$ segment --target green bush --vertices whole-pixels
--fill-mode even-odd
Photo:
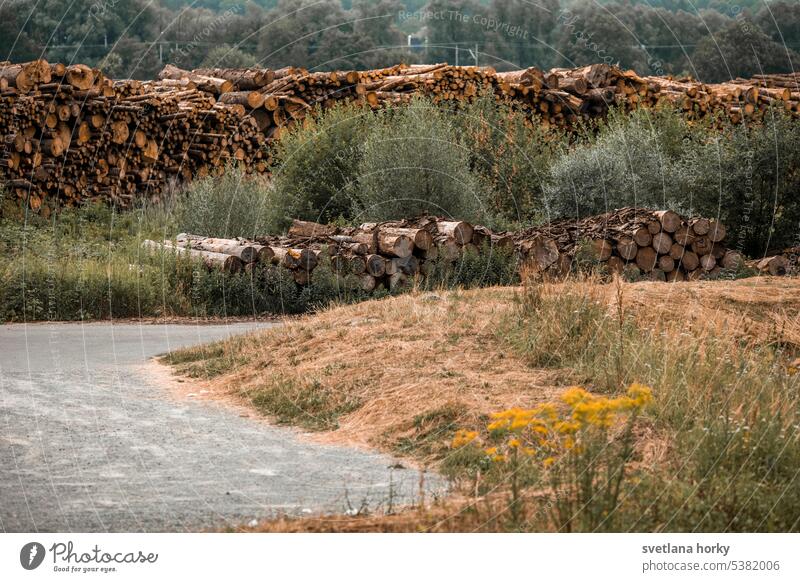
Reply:
[[[552,164],[546,189],[545,214],[551,217],[592,215],[627,206],[640,206],[658,208],[684,206],[685,196],[679,190],[675,178],[678,163],[683,151],[694,143],[694,131],[687,126],[684,117],[669,110],[643,110],[628,114],[617,112],[611,115],[608,122],[600,127],[598,134],[564,154]]]
[[[323,222],[350,217],[352,192],[357,184],[358,167],[362,157],[362,145],[368,126],[377,123],[377,118],[370,109],[354,104],[340,103],[325,111],[306,118],[305,123],[284,134],[277,144],[273,177],[275,195],[273,203],[276,217],[280,225],[286,226],[295,218]]]
[[[481,184],[481,191],[485,193],[482,203],[489,220],[494,222],[527,223],[537,220],[541,215],[543,207],[544,185],[548,176],[549,167],[559,152],[566,150],[568,139],[563,131],[546,129],[535,118],[531,124],[523,113],[506,105],[497,103],[492,94],[483,94],[473,102],[460,107],[454,111],[453,121],[469,154],[471,170]]]
[[[479,182],[469,169],[469,151],[462,145],[450,115],[426,99],[414,99],[409,105],[382,111],[379,117],[381,122],[371,125],[363,147],[363,157],[359,166],[359,186],[354,202],[357,219],[375,220],[398,219],[425,213],[449,216],[476,221],[486,217],[481,208],[482,194]]]
[[[279,228],[273,204],[274,197],[265,178],[246,174],[239,166],[231,165],[219,176],[207,177],[194,181],[176,197],[176,222],[180,231],[208,236],[223,237],[249,237],[276,232]]]
[[[687,198],[685,204],[693,207],[698,214],[718,218],[729,228],[728,245],[741,249],[751,256],[759,256],[772,249],[782,249],[797,244],[800,219],[800,135],[797,129],[797,122],[782,110],[767,111],[765,123],[749,127],[741,125],[725,127],[721,134],[688,151],[680,163],[675,181]]]

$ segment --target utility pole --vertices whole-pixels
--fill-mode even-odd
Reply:
[[[455,66],[459,66],[459,54],[458,45],[455,45]]]

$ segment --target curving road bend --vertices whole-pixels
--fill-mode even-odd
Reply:
[[[185,325],[165,324],[52,323],[0,325],[0,532],[194,531],[236,526],[267,517],[349,511],[365,503],[372,509],[413,501],[420,479],[416,471],[390,468],[395,462],[385,455],[309,442],[292,429],[271,426],[263,421],[241,417],[235,408],[207,401],[177,400],[141,369],[149,358],[180,347],[206,342],[274,324]],[[443,482],[427,477],[428,489],[442,490]]]

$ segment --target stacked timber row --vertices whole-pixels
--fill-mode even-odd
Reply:
[[[655,211],[629,207],[605,214],[579,220],[569,219],[561,220],[515,234],[514,237],[522,259],[529,269],[547,276],[562,277],[571,270],[574,261],[588,260],[603,263],[609,272],[640,276],[659,281],[675,281],[694,280],[719,273],[723,269],[735,269],[743,264],[744,258],[740,253],[725,247],[726,230],[723,224],[712,219],[683,217],[670,210]]]
[[[409,101],[414,95],[424,95],[436,102],[460,105],[485,93],[525,113],[528,123],[571,130],[579,121],[605,115],[611,105],[630,110],[668,104],[679,108],[691,120],[717,114],[735,121],[759,121],[770,106],[778,106],[800,117],[800,75],[767,75],[721,84],[703,84],[689,78],[645,77],[604,64],[571,69],[496,71],[489,67],[456,67],[443,63],[431,65],[401,65],[369,71],[310,72],[302,68],[264,69],[201,69],[186,71],[168,64],[154,81],[112,80],[89,66],[52,64],[42,60],[20,64],[0,62],[0,178],[20,202],[35,209],[100,198],[127,207],[138,197],[158,198],[168,184],[220,172],[228,160],[237,160],[249,171],[268,174],[270,167],[270,144],[288,128],[302,122],[308,115],[342,101],[356,101],[375,108]]]
[[[151,249],[165,249],[200,259],[209,267],[233,273],[263,268],[288,270],[296,283],[305,285],[311,282],[314,270],[327,261],[333,273],[349,286],[369,292],[381,287],[392,290],[410,285],[416,279],[425,279],[436,264],[445,269],[454,267],[466,253],[504,252],[514,256],[519,267],[527,273],[552,279],[564,278],[580,264],[602,265],[607,272],[623,274],[630,277],[673,282],[699,279],[717,274],[723,269],[736,269],[745,264],[742,255],[725,247],[726,228],[719,222],[704,218],[685,218],[670,210],[654,211],[637,208],[625,208],[614,212],[579,220],[562,220],[516,233],[495,233],[484,227],[464,222],[426,216],[410,220],[363,224],[358,227],[339,227],[295,220],[285,236],[258,237],[253,241],[242,239],[218,239],[189,234],[179,234],[175,241],[145,242],[144,246]],[[762,271],[785,275],[788,270],[779,265],[796,264],[800,249],[789,249],[792,259],[766,259]]]
[[[258,269],[286,269],[298,284],[305,285],[311,282],[314,270],[327,260],[332,271],[346,285],[369,292],[379,287],[393,290],[411,285],[415,278],[425,278],[430,273],[435,260],[442,265],[457,262],[465,253],[482,251],[492,247],[513,251],[513,240],[508,236],[494,235],[482,227],[474,227],[466,222],[425,217],[415,220],[363,224],[356,228],[343,228],[295,220],[285,237],[257,237],[255,241],[211,238],[183,233],[177,236],[175,241],[144,241],[143,246],[148,249],[167,250],[201,260],[209,267],[233,273]]]
[[[80,65],[67,66],[36,61],[20,65],[0,64],[0,169],[5,187],[21,202],[26,202],[33,210],[99,199],[127,208],[137,198],[147,197],[157,201],[168,183],[221,172],[227,160],[238,160],[254,171],[266,171],[263,135],[241,105],[218,102],[211,90],[215,85],[211,82],[201,89],[193,82],[171,81],[147,82],[109,80],[99,70]],[[233,85],[220,84],[219,91],[229,90]]]

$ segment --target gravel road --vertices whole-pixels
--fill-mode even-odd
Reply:
[[[371,508],[411,501],[419,484],[417,471],[391,468],[395,460],[380,454],[313,443],[292,429],[273,427],[258,419],[241,417],[237,409],[214,402],[177,399],[142,369],[148,358],[176,348],[209,341],[271,324],[189,325],[88,324],[56,323],[0,326],[0,530],[8,532],[29,531],[185,531],[232,526],[279,514],[299,515],[324,512],[340,512],[367,502]],[[442,488],[442,482],[428,478],[429,488]]]

